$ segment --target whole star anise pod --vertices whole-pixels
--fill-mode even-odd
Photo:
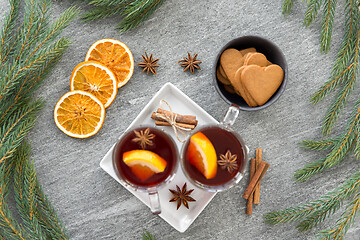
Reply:
[[[220,155],[220,159],[216,162],[223,168],[221,169],[225,169],[230,173],[231,173],[238,167],[237,160],[237,155],[235,154],[230,154],[232,153],[228,150],[225,155],[223,154]]]
[[[178,185],[176,185],[177,191],[169,189],[169,190],[174,196],[173,198],[169,200],[169,202],[173,202],[177,201],[177,211],[180,207],[182,203],[188,210],[189,208],[188,202],[193,202],[197,201],[193,198],[189,196],[194,190],[194,189],[187,191],[187,184],[185,183],[182,188],[181,191]]]
[[[146,70],[147,74],[150,72],[151,72],[156,75],[156,67],[159,67],[159,65],[155,64],[160,60],[158,59],[153,59],[153,55],[152,53],[149,57],[145,51],[145,55],[146,56],[142,55],[143,62],[139,63],[138,62],[138,66],[145,68],[143,70],[144,73]]]
[[[150,130],[151,129],[147,128],[143,131],[143,130],[138,131],[134,130],[134,134],[137,136],[131,140],[134,142],[139,142],[143,150],[144,148],[145,150],[146,145],[152,146],[153,144],[152,139],[156,137],[155,136],[154,134],[150,134]]]
[[[184,70],[184,72],[189,69],[193,75],[195,71],[195,69],[200,69],[199,64],[203,63],[201,61],[196,59],[198,55],[199,54],[195,54],[193,58],[190,54],[191,53],[188,53],[188,57],[183,59],[177,62],[182,66],[185,67]]]

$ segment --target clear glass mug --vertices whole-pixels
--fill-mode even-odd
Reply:
[[[232,130],[231,126],[233,125],[239,113],[239,107],[235,105],[229,106],[229,108],[223,120],[218,125],[207,125],[200,128],[190,136],[189,135],[182,147],[181,154],[181,164],[184,174],[191,183],[204,190],[211,192],[218,192],[226,190],[230,188],[239,182],[243,178],[245,169],[248,161],[247,156],[248,150],[243,140],[239,134]],[[208,139],[212,142],[216,152],[217,161],[221,155],[225,156],[228,150],[232,155],[236,155],[237,167],[228,176],[224,170],[228,172],[228,169],[224,169],[217,163],[217,171],[215,177],[210,179],[206,179],[203,174],[198,171],[190,162],[187,156],[191,137],[200,132],[201,132],[208,137]]]
[[[158,190],[168,183],[173,179],[178,166],[178,149],[173,139],[161,129],[148,126],[141,126],[129,130],[123,134],[114,147],[112,156],[114,169],[116,174],[120,180],[122,184],[136,191],[148,193],[149,197],[151,212],[156,215],[161,213],[161,208],[159,199]],[[157,173],[145,180],[140,178],[134,174],[133,170],[123,162],[124,153],[132,151],[133,150],[147,150],[155,153],[166,161],[166,166],[163,172]],[[143,132],[147,129],[150,130],[149,134],[154,134],[155,136],[152,140],[152,145],[146,144],[144,149],[141,147],[140,142],[132,141],[137,138],[135,131],[139,133]]]

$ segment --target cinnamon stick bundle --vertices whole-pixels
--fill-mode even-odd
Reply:
[[[263,177],[270,166],[271,165],[267,163],[263,161],[262,161],[259,166],[250,182],[243,195],[243,198],[248,199],[249,199],[250,195],[255,191],[255,189],[259,183],[259,182]]]
[[[158,115],[158,114],[169,117],[170,118],[174,115],[172,114],[176,114],[175,121],[178,126],[183,127],[189,129],[193,129],[197,126],[198,122],[196,119],[196,116],[190,115],[183,115],[175,113],[173,113],[169,111],[158,108],[156,113],[154,112],[152,113],[151,118],[155,120],[155,124],[161,126],[170,126],[172,125],[162,118],[156,115]]]

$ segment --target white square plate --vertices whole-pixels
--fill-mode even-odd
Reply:
[[[215,195],[217,193],[211,192],[207,192],[191,184],[186,178],[180,166],[179,166],[174,178],[168,185],[159,190],[159,195],[162,213],[159,216],[180,232],[185,232],[192,223],[207,205]],[[150,117],[152,112],[156,111],[159,106],[160,100],[165,99],[175,112],[185,115],[196,115],[198,122],[198,127],[207,124],[217,124],[217,121],[171,83],[166,83],[155,95],[135,119],[130,125],[128,129],[141,125],[146,125],[155,126],[154,121]],[[182,206],[176,211],[176,203],[168,201],[172,198],[172,195],[168,189],[176,189],[176,184],[181,188],[186,181],[188,189],[194,189],[192,196],[197,202],[189,202],[189,210]],[[120,182],[114,171],[112,163],[112,150],[114,146],[112,146],[100,163],[100,167],[117,181]],[[146,193],[135,191],[123,185],[128,190],[149,207],[149,199]],[[178,150],[181,150],[182,144],[176,138],[171,127],[159,127],[172,136],[177,144]]]

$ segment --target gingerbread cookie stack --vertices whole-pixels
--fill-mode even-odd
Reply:
[[[277,90],[283,81],[284,73],[281,67],[268,61],[264,54],[257,52],[255,48],[250,48],[239,50],[233,48],[229,48],[224,51],[221,56],[219,65],[216,72],[217,78],[224,86],[226,91],[241,96],[249,106],[253,107],[260,106],[266,103]]]

